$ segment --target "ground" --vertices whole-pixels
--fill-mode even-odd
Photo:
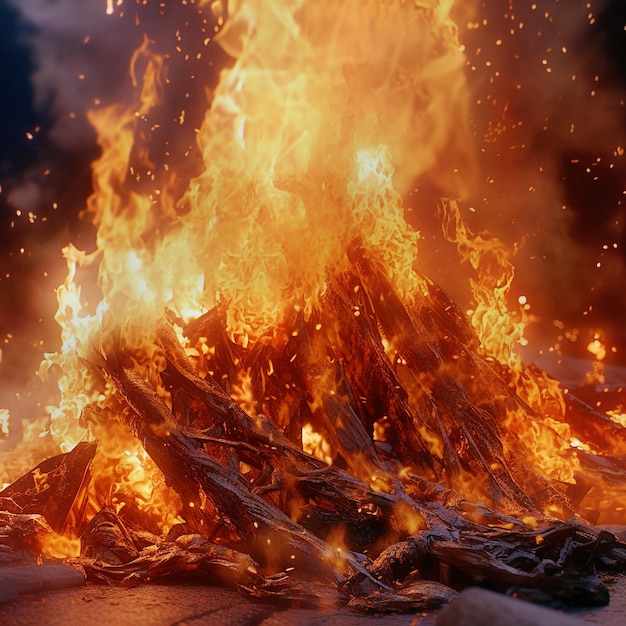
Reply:
[[[437,613],[405,615],[368,616],[345,609],[319,610],[291,608],[275,604],[253,602],[233,590],[218,587],[176,584],[172,585],[144,585],[129,589],[100,586],[78,586],[54,590],[32,591],[20,594],[17,598],[0,604],[0,622],[5,626],[58,626],[70,624],[77,626],[97,622],[97,626],[129,626],[149,624],[153,626],[187,626],[205,624],[213,626],[391,626],[437,626]],[[610,583],[612,604],[605,608],[573,611],[568,614],[583,626],[587,624],[602,624],[606,626],[617,626],[623,624],[626,617],[626,578],[621,577]],[[5,593],[9,588],[7,568],[0,568],[0,586]]]

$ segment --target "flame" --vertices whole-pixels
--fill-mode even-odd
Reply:
[[[206,167],[189,185],[183,197],[175,200],[168,185],[149,188],[156,175],[137,147],[136,137],[161,99],[164,60],[146,39],[131,61],[131,75],[138,94],[135,103],[92,110],[89,119],[97,131],[103,154],[94,166],[94,193],[87,205],[98,228],[97,250],[89,255],[67,248],[69,277],[59,294],[59,313],[68,341],[82,341],[73,352],[86,356],[89,344],[98,345],[114,323],[123,328],[122,339],[139,348],[166,308],[184,318],[224,300],[228,305],[228,324],[232,333],[253,338],[283,318],[287,309],[297,306],[308,315],[324,289],[328,268],[340,269],[350,244],[358,240],[379,259],[407,297],[416,290],[417,276],[410,270],[416,258],[418,236],[404,221],[400,192],[414,177],[432,165],[455,130],[467,125],[462,77],[463,58],[448,3],[423,4],[344,1],[340,3],[237,2],[228,7],[229,18],[218,35],[220,45],[237,60],[232,68],[224,71],[197,137]],[[93,315],[82,311],[80,288],[76,283],[77,269],[96,262],[102,299]],[[445,101],[451,115],[441,116],[435,107]],[[147,178],[147,188],[133,185],[129,172],[142,182]],[[86,398],[82,406],[63,414],[77,413],[94,398]],[[425,62],[416,68],[413,59],[423,58]],[[62,354],[69,354],[73,347],[65,345]]]
[[[54,532],[51,532],[37,536],[37,545],[42,555],[52,558],[58,558],[60,559],[80,556],[80,549],[81,547],[79,539],[73,539],[66,536]]]
[[[245,410],[248,415],[253,416],[258,414],[257,403],[252,386],[252,380],[250,372],[242,372],[239,377],[239,380],[233,382],[231,390],[231,395],[237,402],[241,408]]]
[[[509,304],[510,292],[515,272],[508,248],[498,239],[487,234],[473,234],[463,220],[458,203],[445,200],[442,204],[444,233],[449,240],[456,243],[462,260],[468,261],[475,272],[475,276],[469,279],[474,300],[474,308],[468,313],[481,342],[481,348],[486,355],[495,359],[517,374],[522,370],[522,361],[516,346],[525,344],[524,332],[528,321],[526,297],[518,298],[519,310],[514,312]]]
[[[511,291],[515,270],[509,249],[496,238],[486,234],[475,234],[465,225],[458,203],[446,200],[443,204],[443,227],[446,237],[456,244],[462,259],[469,262],[476,274],[470,280],[475,310],[468,312],[473,326],[479,336],[483,353],[505,367],[511,386],[539,417],[528,418],[527,410],[521,407],[509,409],[504,424],[504,442],[510,451],[519,451],[520,445],[535,468],[543,475],[557,481],[574,484],[576,475],[581,471],[580,462],[573,449],[584,449],[581,443],[573,437],[566,421],[563,393],[558,382],[544,373],[535,373],[524,367],[517,346],[527,345],[524,333],[531,318],[528,312],[530,308],[527,296],[518,296],[516,309],[512,310]],[[554,514],[553,510],[545,510],[546,514]]]
[[[302,428],[302,445],[304,450],[308,453],[320,459],[329,465],[331,465],[333,460],[332,455],[332,449],[330,445],[323,435],[315,431],[312,425],[307,423]]]
[[[231,0],[225,12],[223,2],[197,2],[204,18],[215,26],[217,43],[232,57],[232,65],[222,71],[196,137],[203,168],[192,179],[170,163],[156,165],[149,160],[149,140],[166,85],[166,60],[147,37],[133,56],[129,73],[136,93],[132,102],[93,109],[89,115],[103,153],[93,166],[94,191],[86,207],[97,228],[96,248],[88,253],[69,245],[63,251],[69,273],[57,292],[62,349],[46,356],[39,374],[58,376],[59,402],[49,408],[51,438],[65,452],[87,437],[101,440],[88,503],[92,512],[109,503],[119,511],[136,507],[159,522],[161,532],[179,520],[180,501],[164,486],[160,473],[119,419],[123,406],[112,385],[101,382],[96,365],[119,347],[132,356],[133,366],[171,407],[171,400],[158,374],[166,365],[153,336],[164,315],[187,322],[219,304],[225,307],[228,338],[245,350],[298,314],[308,320],[319,307],[330,276],[349,269],[349,255],[357,246],[384,272],[407,305],[419,294],[428,297],[428,286],[417,272],[419,234],[405,221],[403,200],[418,175],[445,176],[440,160],[452,144],[471,161],[467,90],[463,70],[465,59],[451,15],[453,0]],[[444,202],[444,231],[475,272],[471,282],[475,302],[470,316],[485,355],[508,370],[511,386],[541,419],[529,420],[525,410],[511,408],[505,418],[507,452],[522,449],[545,476],[572,484],[581,467],[575,449],[580,447],[564,421],[565,403],[557,382],[524,369],[517,347],[524,344],[531,306],[525,295],[511,308],[514,273],[510,250],[490,235],[472,233],[463,221],[458,203]],[[253,417],[263,409],[248,372],[230,383],[234,399]],[[331,444],[307,422],[302,427],[302,448],[330,464],[334,460]],[[487,501],[488,486],[474,476],[461,472],[453,486],[467,497]],[[205,341],[185,348],[203,374],[215,349]],[[422,426],[419,432],[433,457],[444,458],[442,438]],[[309,410],[334,390],[333,383],[320,376]],[[398,513],[413,532],[423,525],[399,505]],[[390,338],[385,338],[387,355],[396,365],[405,367]],[[383,416],[373,425],[375,441],[387,441]],[[111,15],[123,1],[106,0],[106,14]],[[372,488],[387,489],[384,478],[371,476]],[[601,343],[597,337],[592,344],[599,362]],[[0,410],[0,433],[9,418]]]
[[[358,240],[380,260],[406,296],[415,292],[417,277],[411,270],[416,257],[418,235],[404,222],[400,190],[434,163],[452,133],[467,125],[462,77],[463,58],[455,26],[449,15],[450,3],[341,2],[274,2],[235,2],[228,7],[229,18],[217,37],[221,46],[236,59],[233,68],[224,70],[197,138],[206,166],[176,203],[169,188],[134,190],[129,183],[129,172],[138,168],[130,162],[137,130],[160,100],[163,63],[147,39],[134,56],[130,69],[139,97],[131,106],[118,105],[93,111],[89,119],[97,130],[103,154],[94,167],[94,193],[88,204],[98,228],[97,250],[89,256],[67,251],[70,274],[64,290],[59,292],[61,316],[69,306],[73,319],[60,319],[74,342],[76,334],[98,344],[114,322],[124,328],[123,339],[139,346],[167,308],[182,316],[212,307],[217,301],[227,302],[230,332],[251,337],[276,324],[295,305],[308,315],[324,288],[328,268],[340,269],[350,244]],[[80,316],[80,290],[75,283],[76,269],[97,259],[102,298],[96,315]],[[450,115],[442,116],[436,107],[445,101]],[[88,350],[85,342],[74,351],[84,355]],[[150,181],[156,175],[143,163]],[[425,60],[416,68],[414,58]]]
[[[446,80],[456,76],[462,60],[453,25],[442,6],[435,3],[421,11],[409,3],[347,2],[288,3],[274,2],[231,3],[228,20],[218,36],[220,45],[237,59],[232,69],[224,72],[198,136],[206,168],[191,184],[182,202],[190,208],[183,225],[183,237],[193,246],[207,281],[204,306],[212,306],[215,296],[228,303],[229,327],[256,336],[263,329],[275,325],[295,303],[308,316],[324,288],[327,269],[345,264],[345,250],[357,238],[383,258],[393,276],[407,276],[405,294],[414,291],[415,276],[407,270],[415,260],[417,236],[404,222],[400,197],[390,181],[406,186],[409,179],[431,166],[451,131],[453,120],[442,120],[429,109],[450,90]],[[449,40],[440,42],[442,53],[430,61],[429,50],[442,28],[449,28]],[[415,110],[415,95],[424,88],[434,99],[427,110]],[[418,75],[411,60],[418,56],[429,58]],[[413,128],[419,137],[406,137],[405,128]]]

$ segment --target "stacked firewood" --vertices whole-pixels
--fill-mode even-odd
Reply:
[[[83,519],[85,487],[97,443],[80,444],[72,452],[47,461],[0,493],[4,544],[35,551],[35,538],[48,530],[81,529],[82,556],[74,561],[91,579],[129,585],[178,575],[233,585],[249,595],[313,604],[344,603],[361,610],[386,611],[422,610],[440,606],[466,586],[475,584],[542,602],[585,605],[608,603],[608,591],[596,574],[600,571],[621,571],[626,563],[626,547],[612,534],[592,527],[574,514],[585,492],[543,477],[528,461],[521,438],[517,449],[503,442],[509,410],[525,411],[530,422],[542,418],[514,392],[506,369],[480,354],[479,341],[467,319],[436,285],[424,278],[425,290],[408,306],[401,301],[384,273],[362,255],[354,254],[352,272],[330,277],[319,308],[307,318],[295,311],[289,319],[245,347],[233,341],[226,331],[226,311],[219,306],[183,328],[192,350],[184,350],[169,322],[164,321],[155,339],[166,364],[159,382],[169,393],[170,404],[133,367],[133,354],[117,347],[84,362],[115,386],[120,418],[135,435],[180,498],[184,523],[174,526],[166,537],[157,537],[107,506],[90,520]],[[568,401],[576,437],[609,438],[606,418],[572,396]],[[329,444],[331,464],[303,450],[302,427],[309,426]],[[616,461],[588,454],[583,463],[599,476],[623,477]],[[461,485],[469,477],[480,486],[481,497],[464,497]],[[245,377],[250,395],[244,403],[234,389]],[[611,421],[609,437],[625,439],[626,430]],[[34,485],[46,473],[48,488],[39,492]],[[549,508],[568,523],[544,515]]]

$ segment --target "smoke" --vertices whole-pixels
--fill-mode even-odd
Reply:
[[[626,169],[626,71],[626,4],[609,0],[591,5],[583,1],[527,4],[488,1],[460,22],[467,58],[467,73],[472,93],[472,114],[479,173],[470,192],[462,199],[468,221],[475,233],[486,229],[518,251],[514,259],[516,270],[515,294],[527,296],[533,314],[541,319],[542,340],[559,340],[552,320],[558,320],[571,329],[606,329],[624,357],[626,345],[622,320],[626,311],[624,251],[626,247],[625,213]],[[450,283],[453,294],[461,300],[468,299],[458,280],[449,278],[450,268],[439,270],[442,284]],[[437,271],[437,256],[428,264]]]
[[[86,122],[85,113],[97,101],[114,101],[123,99],[130,88],[127,69],[130,55],[141,41],[141,36],[130,20],[105,14],[105,1],[51,0],[10,0],[19,11],[24,22],[31,26],[28,41],[34,53],[36,66],[32,79],[35,92],[35,106],[53,117],[53,126],[50,132],[50,139],[61,148],[79,148],[93,141],[93,133]]]

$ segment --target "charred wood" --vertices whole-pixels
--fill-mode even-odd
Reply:
[[[231,545],[239,546],[270,570],[294,568],[304,576],[313,576],[337,583],[343,580],[343,571],[366,571],[351,554],[340,550],[329,553],[327,544],[307,531],[261,497],[251,492],[241,476],[212,459],[203,449],[202,441],[178,430],[167,407],[150,387],[131,370],[117,371],[106,370],[133,411],[128,418],[128,424],[167,479],[180,495],[184,504],[183,515],[190,525],[207,537],[215,536]],[[369,581],[374,587],[381,585],[368,575]],[[203,506],[206,501],[211,503],[210,507]]]
[[[89,473],[91,462],[96,452],[97,444],[84,442],[78,444],[71,452],[53,457],[44,461],[0,492],[0,510],[16,514],[41,514],[57,533],[69,532],[78,535],[84,524],[85,489],[90,479]]]

